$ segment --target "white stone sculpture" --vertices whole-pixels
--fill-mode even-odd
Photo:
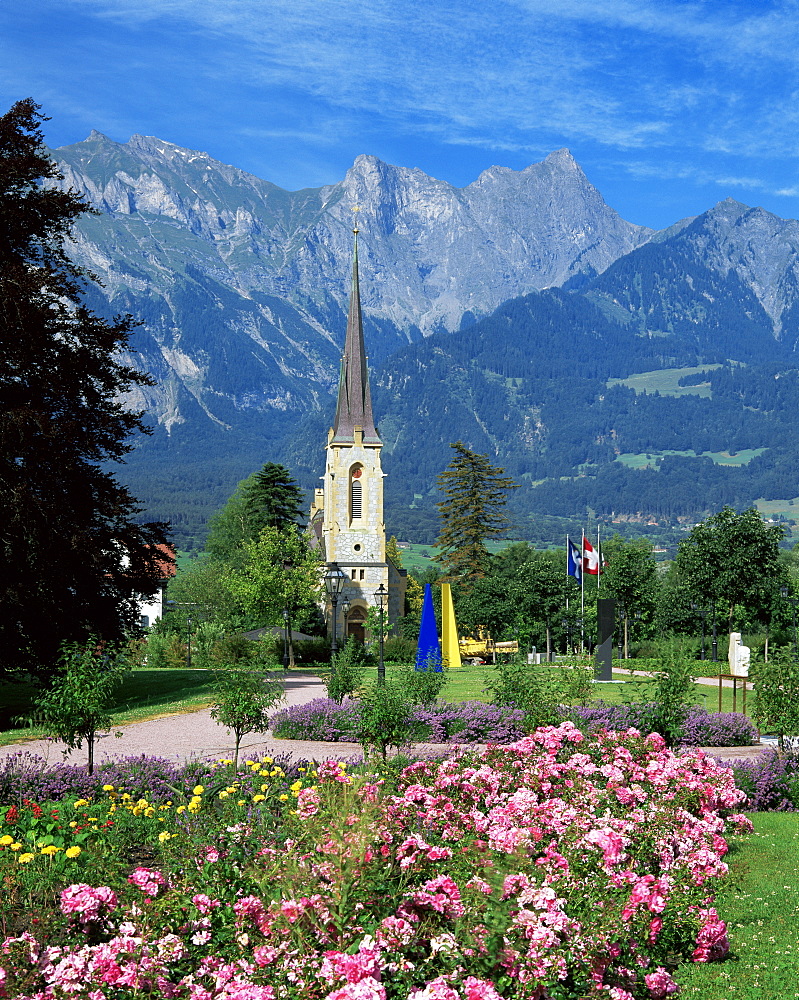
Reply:
[[[729,670],[730,674],[739,677],[748,677],[751,653],[750,648],[742,644],[742,638],[741,633],[735,632],[731,632],[729,638],[729,648],[728,652]]]

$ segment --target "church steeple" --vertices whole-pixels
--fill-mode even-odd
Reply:
[[[351,444],[355,442],[356,428],[363,431],[363,444],[381,444],[374,422],[363,333],[359,287],[357,230],[353,230],[355,237],[351,293],[345,345],[342,359],[336,412],[330,444]]]

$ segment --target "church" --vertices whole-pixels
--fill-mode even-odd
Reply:
[[[368,608],[380,606],[376,594],[382,586],[388,594],[386,613],[388,622],[394,623],[404,612],[407,571],[397,567],[387,555],[383,507],[382,443],[373,416],[361,314],[358,261],[358,231],[356,227],[349,312],[334,421],[328,435],[323,488],[315,490],[309,521],[312,544],[320,550],[327,569],[334,563],[343,571],[345,578],[337,607],[338,622],[333,623],[328,613],[329,629],[342,643],[350,635],[364,641]]]

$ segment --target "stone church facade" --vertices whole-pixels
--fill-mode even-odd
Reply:
[[[338,607],[338,636],[354,635],[363,640],[368,606],[378,607],[375,593],[382,584],[388,593],[387,618],[394,623],[404,612],[407,573],[387,557],[383,505],[382,443],[373,417],[361,313],[356,228],[350,304],[334,422],[328,436],[323,488],[316,490],[310,513],[311,542],[321,549],[326,568],[335,562],[346,576]],[[342,607],[346,599],[349,609],[345,623]]]

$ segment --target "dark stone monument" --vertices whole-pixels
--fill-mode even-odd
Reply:
[[[599,681],[612,681],[612,673],[613,638],[615,626],[615,600],[607,598],[597,598],[597,626],[598,630],[597,645],[595,655],[595,679]]]

